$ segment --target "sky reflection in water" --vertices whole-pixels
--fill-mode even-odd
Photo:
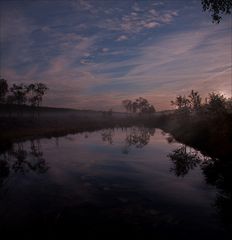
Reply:
[[[176,238],[189,236],[187,238],[204,237],[216,238],[224,236],[224,229],[214,205],[217,189],[211,185],[207,185],[200,164],[209,160],[194,150],[179,143],[173,142],[169,135],[158,129],[136,128],[125,129],[105,130],[91,133],[77,134],[59,138],[37,140],[16,144],[10,150],[1,154],[0,166],[1,170],[0,181],[0,221],[2,230],[8,231],[9,226],[13,226],[23,232],[32,231],[38,224],[44,231],[51,230],[57,231],[58,227],[67,228],[74,227],[84,231],[89,229],[93,235],[107,231],[117,234],[139,234],[143,236],[172,236]]]

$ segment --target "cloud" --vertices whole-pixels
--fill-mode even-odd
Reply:
[[[172,22],[173,18],[177,16],[178,16],[178,15],[177,11],[170,11],[160,16],[159,20],[163,23],[167,23],[165,24]]]
[[[84,10],[87,11],[94,13],[98,12],[97,11],[96,7],[89,2],[91,1],[83,0],[71,0],[70,2],[72,7],[76,9],[78,11]]]
[[[51,31],[50,27],[46,26],[43,26],[41,29],[42,32],[47,32]]]
[[[161,6],[161,2],[144,2],[140,1],[130,6],[125,1],[115,4],[113,0],[110,5],[88,1],[69,1],[67,6],[75,6],[74,10],[66,14],[61,13],[52,17],[48,16],[49,21],[44,21],[33,15],[33,11],[37,10],[37,5],[34,5],[34,10],[26,14],[19,10],[4,11],[3,22],[1,20],[1,34],[0,38],[2,51],[1,74],[11,82],[23,82],[40,81],[48,84],[50,90],[45,100],[45,104],[56,106],[102,109],[106,110],[112,107],[116,110],[120,110],[121,99],[130,98],[135,98],[142,96],[154,103],[157,109],[170,108],[169,102],[178,94],[186,94],[192,89],[198,90],[203,94],[210,91],[217,90],[226,92],[229,87],[228,80],[231,72],[229,41],[228,31],[223,24],[217,25],[203,25],[198,19],[197,26],[193,27],[190,21],[183,26],[173,23],[171,32],[167,32],[165,26],[173,22],[179,14],[170,4]]]
[[[103,21],[98,24],[98,27],[101,28],[112,31],[119,31],[130,35],[142,32],[145,29],[150,29],[167,24],[173,21],[176,16],[177,18],[178,14],[179,13],[175,10],[157,10],[155,7],[148,3],[148,4],[141,6],[140,7],[138,3],[135,3],[129,11],[124,11],[122,12],[120,17],[118,16],[116,17],[112,16],[111,18],[107,18]],[[147,7],[150,6],[150,8]]]
[[[120,93],[124,98],[128,98],[143,96],[149,99],[160,109],[170,108],[170,100],[179,94],[188,94],[191,89],[197,89],[204,97],[209,92],[219,90],[222,92],[228,92],[230,81],[227,80],[231,78],[231,70],[229,49],[230,43],[229,29],[225,29],[223,25],[217,27],[209,25],[196,29],[172,33],[165,35],[165,38],[158,39],[152,43],[136,48],[137,55],[128,59],[114,62],[106,62],[97,64],[96,69],[111,73],[111,77],[114,72],[120,72],[120,69],[129,68],[119,77],[113,77],[111,85],[112,95]],[[221,35],[219,38],[219,32]]]
[[[148,22],[150,23],[146,23],[145,22],[144,27],[149,29],[158,27],[159,25],[160,27],[160,24],[156,22]]]
[[[101,51],[103,53],[105,53],[109,51],[109,48],[102,48]]]
[[[129,38],[125,35],[123,35],[119,36],[116,40],[117,41],[123,41],[128,39]]]
[[[149,9],[149,13],[154,16],[158,16],[157,17],[159,16],[159,11],[158,13],[155,9],[151,9],[150,11]]]

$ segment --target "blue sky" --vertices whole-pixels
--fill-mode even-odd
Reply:
[[[134,99],[140,96],[144,97],[154,104],[157,110],[170,109],[170,101],[180,94],[187,94],[192,89],[198,90],[203,96],[212,91],[218,91],[230,97],[231,67],[231,16],[224,17],[220,24],[212,24],[209,13],[203,12],[200,0],[141,1],[123,0],[95,0],[91,1],[77,0],[64,1],[56,0],[12,1],[1,1],[0,43],[1,53],[0,65],[1,75],[11,83],[29,82],[37,81],[46,83],[50,89],[44,101],[44,105],[87,109],[105,110],[111,108],[115,110],[121,110],[121,101],[128,98]]]

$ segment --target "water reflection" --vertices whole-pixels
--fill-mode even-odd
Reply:
[[[216,187],[218,192],[217,193],[214,205],[217,209],[218,213],[227,227],[231,229],[232,225],[232,173],[232,164],[230,160],[219,159],[215,159],[202,155],[199,151],[195,150],[190,147],[184,145],[174,150],[168,155],[173,165],[170,169],[177,177],[182,177],[186,175],[197,166],[201,169],[207,183]]]
[[[170,168],[170,172],[175,174],[176,177],[183,177],[187,175],[189,171],[193,170],[197,167],[200,167],[207,183],[214,186],[218,188],[218,193],[214,204],[223,220],[229,227],[231,227],[232,219],[232,173],[232,163],[229,161],[225,161],[217,159],[213,159],[207,156],[205,156],[198,151],[186,145],[182,144],[177,148],[170,153],[166,156],[171,160],[172,165]],[[122,149],[122,154],[128,154],[133,146],[134,147],[140,149],[144,147],[149,144],[150,139],[155,133],[155,129],[151,128],[139,127],[141,128],[135,127],[127,129],[122,129],[125,134],[124,145]],[[115,133],[113,129],[108,129],[101,132],[102,142],[108,142],[109,144],[113,144],[113,140]],[[160,133],[166,138],[168,143],[176,143],[175,139],[171,136],[163,132]]]
[[[231,160],[228,161],[216,159],[209,159],[209,160],[202,163],[201,166],[203,172],[207,183],[217,187],[218,191],[215,202],[215,206],[218,210],[223,222],[226,224],[228,228],[232,229],[232,173],[232,165]]]
[[[177,148],[170,153],[166,156],[171,160],[172,165],[170,168],[170,172],[175,174],[175,176],[179,177],[183,177],[187,175],[189,171],[193,170],[197,167],[200,167],[207,183],[217,187],[218,193],[214,204],[223,220],[227,225],[231,226],[232,220],[232,175],[231,177],[232,167],[230,161],[225,161],[217,159],[213,159],[207,156],[202,155],[200,152],[186,145],[182,144]],[[140,149],[149,144],[150,139],[155,133],[155,129],[148,128],[142,127],[138,128],[136,127],[132,127],[134,128],[124,129],[125,134],[124,145],[122,149],[122,153],[127,154],[129,153],[132,147]],[[109,144],[113,144],[113,140],[115,133],[113,129],[108,129],[103,131],[101,135],[104,142],[108,142]],[[168,143],[175,143],[175,139],[171,136],[163,132],[161,134],[165,136]]]
[[[151,128],[139,127],[141,128],[132,127],[134,128],[130,128],[127,132],[126,130],[125,144],[123,148],[122,147],[122,151],[124,154],[128,154],[130,151],[131,147],[139,148],[140,149],[147,145],[149,143],[151,136],[154,136],[155,132],[155,128]]]
[[[15,173],[19,173],[23,174],[23,175],[32,171],[32,172],[39,173],[45,173],[48,169],[47,163],[43,157],[43,153],[41,147],[40,140],[34,140],[30,141],[30,148],[26,150],[24,144],[25,143],[16,143],[12,145],[8,146],[9,147],[3,150],[5,151],[0,152],[0,189],[9,176]]]
[[[207,185],[215,186],[218,192],[214,204],[224,223],[231,227],[232,213],[231,209],[232,203],[231,175],[232,167],[230,162],[206,157],[191,147],[178,143],[169,135],[154,129],[142,127],[119,129],[107,129],[98,132],[79,134],[47,140],[37,140],[14,144],[1,148],[0,153],[0,217],[3,216],[0,225],[6,221],[8,225],[17,214],[21,205],[23,214],[29,217],[33,216],[36,220],[47,219],[44,224],[58,224],[62,228],[64,224],[70,225],[77,223],[87,231],[90,225],[93,230],[108,224],[115,232],[115,226],[121,226],[127,233],[131,231],[128,226],[133,230],[139,226],[138,230],[143,234],[148,230],[148,235],[152,232],[161,236],[170,229],[170,237],[173,232],[177,235],[181,232],[196,231],[191,227],[196,225],[200,229],[205,229],[209,236],[217,224],[212,222],[212,226],[207,225],[210,221],[215,189],[211,192]],[[11,196],[15,200],[16,205],[9,203],[11,215],[2,214]],[[13,175],[18,183],[18,187],[8,181]],[[7,189],[17,189],[13,195],[5,194]],[[197,173],[195,178],[191,178],[191,173]],[[19,202],[22,193],[23,202]],[[23,206],[24,199],[29,199]],[[205,211],[195,211],[201,209]]]
[[[107,130],[103,130],[101,134],[102,138],[102,141],[105,142],[110,143],[108,144],[113,144],[114,129],[105,129]]]
[[[129,153],[132,147],[138,148],[140,149],[147,145],[148,145],[149,142],[151,137],[154,136],[155,132],[155,128],[137,127],[132,127],[130,128],[121,128],[122,132],[125,133],[125,139],[123,140],[124,144],[124,146],[122,148],[122,153],[127,154]],[[113,139],[115,136],[115,130],[113,129],[106,129],[101,132],[102,141],[105,142],[106,142],[111,145],[112,145],[114,140]]]
[[[149,143],[151,135],[152,136],[154,136],[155,132],[155,128],[148,128],[143,127],[139,128],[131,128],[129,134],[128,133],[125,140],[128,147],[133,146],[134,146],[137,148],[142,148]]]
[[[193,148],[188,147],[185,145],[173,150],[172,153],[168,154],[168,156],[171,160],[173,164],[173,167],[170,168],[171,173],[172,172],[178,177],[182,176],[182,177],[188,174],[189,170],[193,170],[200,162],[201,161],[197,151],[192,149]]]

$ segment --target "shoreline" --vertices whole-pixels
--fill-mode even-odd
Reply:
[[[194,148],[213,158],[229,159],[232,147],[232,142],[229,137],[231,133],[229,131],[226,136],[217,131],[217,128],[213,129],[210,129],[210,125],[205,124],[201,121],[197,122],[195,119],[179,120],[174,114],[155,116],[136,116],[120,117],[96,115],[88,116],[82,116],[63,114],[65,115],[43,116],[36,118],[27,117],[17,118],[0,118],[1,128],[0,141],[1,149],[4,149],[4,145],[12,144],[14,142],[18,142],[40,138],[47,138],[63,136],[76,133],[89,132],[110,128],[125,128],[134,126],[152,128],[158,128],[172,135],[173,138],[177,141]]]

